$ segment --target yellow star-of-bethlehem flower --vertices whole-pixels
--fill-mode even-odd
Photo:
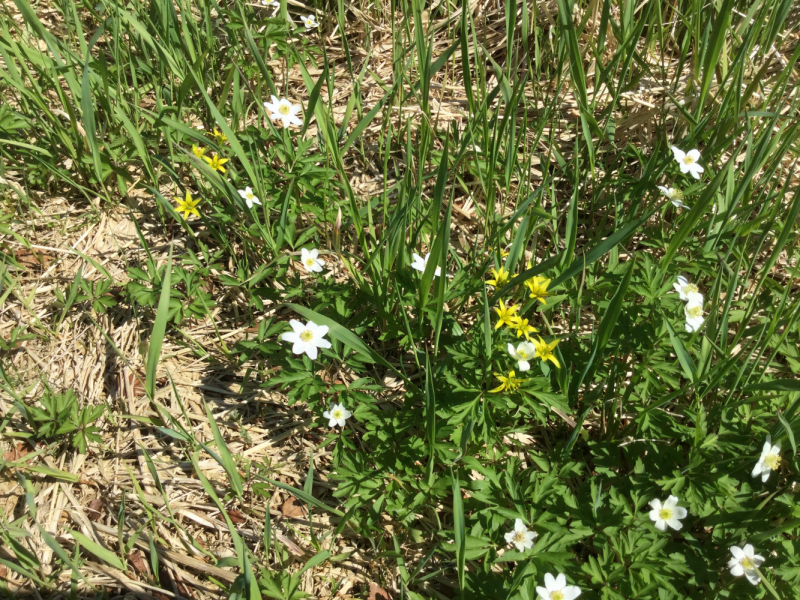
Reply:
[[[221,132],[215,127],[214,131],[211,133],[219,144],[223,144],[227,142],[227,138],[225,134]]]
[[[512,392],[518,389],[525,380],[523,379],[516,378],[515,371],[511,370],[508,374],[508,376],[504,376],[498,373],[494,373],[494,376],[502,383],[497,387],[490,390],[490,393],[494,393],[506,391]]]
[[[546,304],[545,298],[552,294],[546,290],[551,280],[540,276],[534,276],[526,281],[524,285],[527,287],[530,292],[532,299],[539,300],[542,304]]]
[[[201,199],[194,200],[187,189],[184,199],[174,198],[178,205],[176,210],[178,213],[183,212],[185,219],[192,214],[200,218],[200,214],[197,208],[198,204],[200,203]]]
[[[560,364],[556,357],[554,356],[553,351],[558,344],[560,340],[555,340],[549,343],[545,342],[541,337],[537,340],[532,341],[536,349],[536,357],[540,359],[544,362],[550,360],[556,367],[560,369]]]
[[[192,145],[192,151],[194,155],[198,158],[203,158],[207,148],[203,147],[200,147],[196,145]]]
[[[491,274],[493,275],[494,279],[487,280],[486,284],[494,286],[496,288],[500,287],[509,279],[509,274],[502,265],[499,269],[491,269]]]
[[[202,157],[205,162],[214,170],[215,170],[225,174],[226,170],[222,165],[223,165],[230,160],[225,158],[220,158],[218,154],[215,154],[212,158],[206,157]]]
[[[514,322],[512,326],[517,332],[517,337],[524,335],[527,341],[531,341],[530,333],[539,333],[539,330],[533,326],[529,324],[529,320],[516,316]]]
[[[514,327],[514,320],[518,317],[514,316],[520,305],[511,305],[507,307],[501,299],[499,302],[499,308],[493,309],[497,312],[499,320],[494,329],[498,329],[504,324],[510,327]]]

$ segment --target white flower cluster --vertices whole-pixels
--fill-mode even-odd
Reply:
[[[687,331],[691,333],[699,330],[704,321],[703,312],[703,307],[704,299],[698,288],[695,284],[691,283],[683,276],[678,276],[677,281],[673,287],[678,291],[680,299],[686,302],[684,309],[686,320],[685,326]]]

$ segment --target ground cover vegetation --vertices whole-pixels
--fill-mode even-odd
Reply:
[[[798,248],[798,10],[790,0],[403,1],[327,2],[212,0],[5,0],[0,8],[0,522],[0,591],[44,597],[233,598],[481,598],[569,600],[576,598],[797,598],[800,585],[797,437],[800,432],[800,310]]]

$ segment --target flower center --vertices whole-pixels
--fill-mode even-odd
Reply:
[[[693,158],[691,156],[687,155],[682,159],[684,163],[684,164],[689,165],[694,163],[695,162]]]
[[[775,454],[768,454],[764,459],[764,464],[768,466],[772,470],[776,470],[780,463],[780,457]]]
[[[678,200],[682,199],[684,195],[682,191],[677,189],[672,189],[669,194],[670,199],[678,199]]]
[[[311,258],[310,258],[306,260],[306,265],[310,267],[313,267],[315,263],[315,260]]]
[[[518,543],[524,543],[525,541],[525,532],[521,531],[517,531],[514,536],[514,541]]]
[[[740,561],[741,566],[746,570],[752,570],[756,567],[755,566],[753,562],[750,558],[746,557]]]
[[[246,197],[248,200],[252,200],[254,198],[254,194],[250,193],[248,193],[247,192]]]
[[[336,419],[341,419],[342,417],[342,411],[340,410],[335,410],[333,413],[333,417]]]
[[[690,284],[685,285],[684,288],[684,292],[688,294],[689,293],[696,293],[699,291],[698,287],[694,284],[688,283]]]
[[[672,510],[671,510],[667,508],[662,508],[659,512],[659,518],[663,520],[668,520],[672,518]]]
[[[290,105],[286,104],[281,104],[278,109],[281,114],[285,115],[289,115],[290,113]]]
[[[550,593],[550,599],[553,600],[564,600],[564,595],[562,591],[553,591],[551,592]]]
[[[687,309],[687,312],[690,318],[697,318],[701,316],[702,316],[702,307],[698,306],[694,306],[692,307]]]
[[[523,350],[518,350],[517,352],[520,358],[525,359],[526,359],[527,355],[527,353]]]
[[[305,342],[309,342],[314,339],[314,334],[310,329],[309,331],[308,329],[303,331],[300,335],[301,340]]]

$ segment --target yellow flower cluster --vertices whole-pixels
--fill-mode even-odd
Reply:
[[[494,308],[498,318],[495,329],[505,326],[516,332],[516,338],[524,336],[526,341],[532,344],[535,349],[535,356],[544,362],[550,361],[559,369],[561,364],[553,353],[560,340],[545,342],[541,337],[533,338],[532,334],[538,333],[538,329],[529,323],[529,319],[524,318],[517,314],[520,305],[506,305],[504,301],[500,299],[499,306]],[[546,305],[546,298],[552,294],[547,290],[550,280],[540,276],[535,276],[527,280],[524,284],[529,291],[531,298]],[[511,370],[507,375],[493,373],[500,383],[498,387],[491,389],[490,392],[512,392],[518,389],[525,380],[516,377],[515,371]],[[494,279],[487,280],[487,284],[499,289],[509,278],[509,273],[502,268],[490,270]],[[520,363],[522,371],[528,369],[528,362]],[[515,356],[514,347],[509,343],[509,351]]]
[[[212,157],[206,156],[207,148],[193,144],[192,151],[195,157],[206,162],[212,170],[225,174],[226,170],[224,166],[230,159],[221,157],[216,152]],[[201,217],[197,207],[202,199],[193,200],[191,193],[187,190],[184,198],[175,198],[178,213],[184,212],[184,219],[191,215]],[[227,142],[226,135],[215,128],[212,134],[217,144],[221,145]]]

